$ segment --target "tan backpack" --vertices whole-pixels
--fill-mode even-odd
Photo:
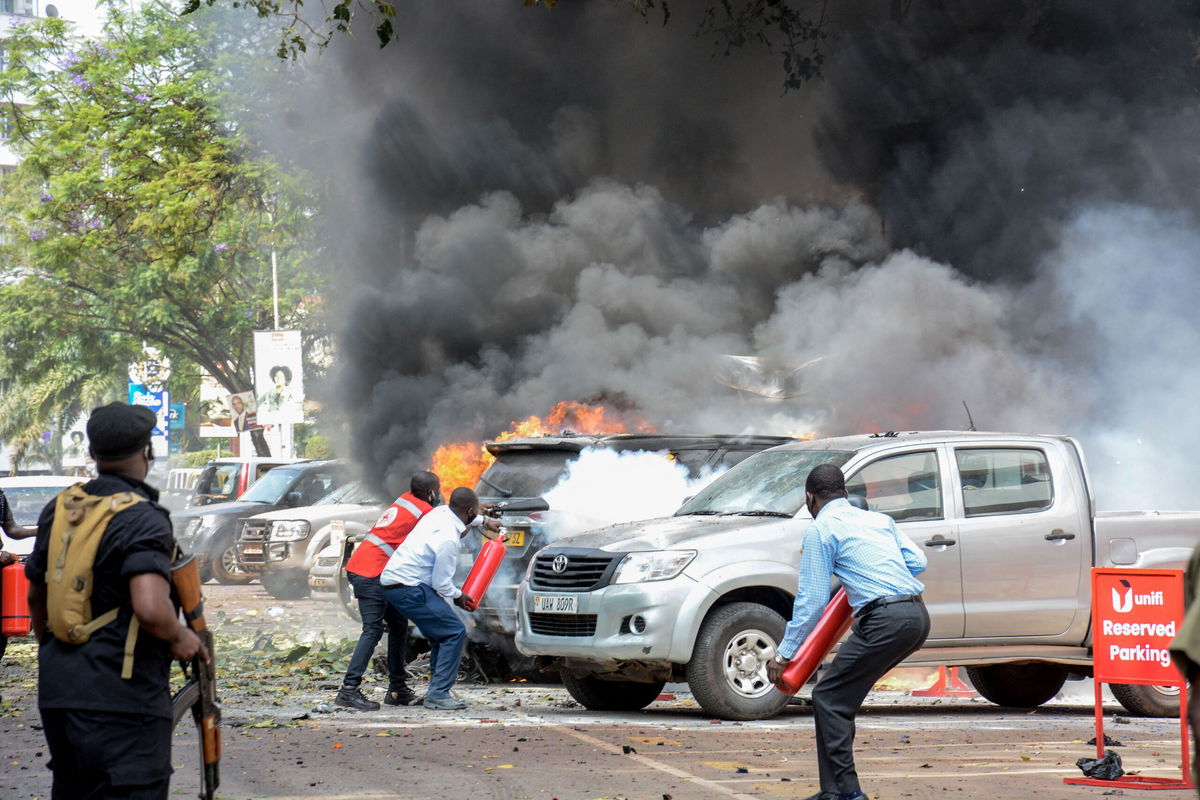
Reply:
[[[55,637],[70,644],[79,645],[85,643],[96,630],[116,619],[121,611],[119,606],[97,617],[92,616],[91,597],[94,582],[93,569],[97,550],[109,523],[114,515],[145,499],[130,491],[108,496],[94,496],[83,491],[82,484],[76,484],[58,495],[49,542],[46,580],[47,590],[48,623]],[[138,627],[137,616],[133,615],[126,643],[122,677],[128,679],[132,674],[132,662]]]

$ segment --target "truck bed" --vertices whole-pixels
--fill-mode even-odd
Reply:
[[[1125,566],[1137,568],[1184,569],[1192,552],[1200,540],[1200,511],[1109,511],[1097,513],[1094,520],[1095,532],[1095,565],[1100,566]]]

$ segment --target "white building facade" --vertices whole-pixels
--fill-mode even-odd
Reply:
[[[0,0],[0,69],[4,68],[6,61],[4,42],[8,31],[36,18],[61,17],[69,21],[80,35],[89,37],[99,35],[102,25],[103,13],[94,0]],[[8,132],[0,124],[0,174],[11,170],[18,162],[10,146]]]

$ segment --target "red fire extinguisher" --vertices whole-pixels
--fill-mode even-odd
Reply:
[[[28,582],[24,570],[24,564],[19,561],[4,568],[0,583],[2,587],[2,596],[0,596],[0,633],[6,636],[24,636],[31,632],[31,620],[27,602]]]
[[[462,587],[463,607],[470,611],[474,611],[478,606],[504,558],[506,548],[500,538],[485,541]]]
[[[783,692],[793,696],[812,675],[824,658],[850,627],[852,620],[852,613],[844,588],[839,588],[827,605],[825,611],[813,630],[784,669],[777,686]]]

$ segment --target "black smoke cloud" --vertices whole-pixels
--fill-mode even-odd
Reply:
[[[1174,431],[1195,421],[1185,402],[1160,403],[1160,387],[1200,388],[1169,379],[1192,350],[1150,336],[1132,369],[1127,338],[1110,330],[1138,282],[1138,301],[1160,336],[1183,336],[1197,283],[1187,264],[1195,227],[1194,4],[1175,2],[1132,10],[1119,3],[910,3],[896,16],[891,3],[862,2],[839,7],[824,82],[783,94],[778,59],[750,49],[717,59],[680,10],[667,27],[642,22],[621,4],[561,3],[551,12],[466,2],[402,8],[398,40],[382,52],[368,41],[340,40],[313,66],[282,150],[316,171],[328,187],[321,216],[330,262],[342,279],[333,306],[345,322],[333,389],[349,431],[347,448],[377,485],[402,480],[443,440],[482,439],[559,401],[622,396],[663,431],[834,434],[876,429],[962,428],[967,400],[981,428],[1078,433],[1094,446],[1093,467],[1123,489],[1115,503],[1180,502],[1190,470],[1167,482],[1149,479]],[[772,400],[730,388],[721,367],[728,355],[754,356],[792,376],[787,398]],[[1138,442],[1138,480],[1125,476],[1131,442]]]
[[[868,190],[898,246],[911,247],[951,264],[968,275],[989,280],[1030,279],[1043,254],[1055,246],[1061,227],[1083,204],[1136,203],[1159,209],[1197,211],[1196,179],[1200,180],[1196,36],[1200,31],[1200,2],[1172,0],[1144,5],[1090,0],[967,2],[918,2],[903,14],[861,13],[839,47],[827,72],[830,106],[814,139],[833,178]]]

